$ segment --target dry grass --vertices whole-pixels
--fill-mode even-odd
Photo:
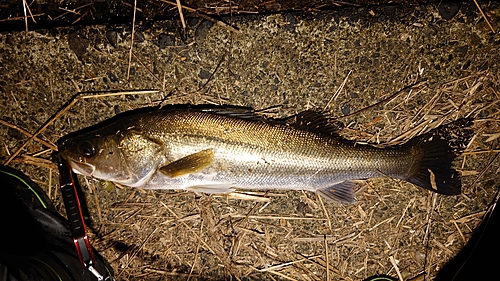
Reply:
[[[196,196],[192,193],[144,190],[120,187],[110,192],[102,190],[94,180],[80,178],[87,198],[92,224],[90,228],[91,242],[114,268],[118,280],[359,280],[377,273],[389,274],[403,280],[425,277],[429,281],[444,264],[459,251],[485,216],[489,206],[493,200],[499,169],[500,94],[488,85],[499,82],[499,77],[487,71],[483,71],[435,86],[429,86],[424,83],[398,95],[391,93],[380,94],[376,99],[383,102],[342,120],[347,126],[340,132],[344,137],[370,143],[399,144],[440,125],[464,117],[473,117],[475,135],[456,164],[463,177],[463,195],[447,197],[424,191],[408,183],[392,179],[372,179],[361,181],[356,192],[357,204],[349,205],[326,203],[313,193],[276,191],[232,194],[228,196]],[[54,146],[39,136],[50,124],[78,102],[105,99],[105,95],[79,95],[35,133],[31,134],[7,122],[3,123],[28,135],[29,139],[8,159],[52,168],[50,164],[32,155],[17,156],[34,141],[49,147]],[[169,103],[220,103],[220,97],[194,91],[180,91],[175,95],[167,95]],[[332,102],[340,103],[342,87],[348,82],[348,74],[339,89],[329,100],[324,109]],[[48,192],[60,207],[61,201],[50,188]],[[47,182],[39,182],[43,186],[53,186],[52,172]],[[133,55],[131,43],[129,65]],[[186,9],[177,2],[179,10]],[[160,104],[164,99],[149,104]]]
[[[390,274],[404,280],[423,275],[431,278],[467,241],[475,227],[480,223],[493,196],[493,190],[484,183],[496,179],[498,147],[498,104],[485,97],[498,94],[483,84],[490,78],[486,73],[479,73],[462,79],[445,83],[434,89],[421,85],[397,97],[389,103],[363,112],[363,116],[343,130],[345,137],[362,141],[394,144],[402,142],[458,117],[469,116],[476,120],[474,127],[476,134],[457,164],[463,176],[463,196],[445,197],[423,191],[407,183],[390,179],[372,179],[361,182],[357,191],[358,202],[353,205],[328,204],[313,194],[302,192],[285,192],[239,193],[228,196],[200,196],[184,192],[146,191],[128,188],[120,188],[107,192],[95,187],[95,181],[87,180],[89,208],[93,217],[92,243],[112,264],[119,280],[171,279],[176,280],[246,280],[250,279],[281,280],[358,280],[376,273]],[[418,95],[430,96],[425,104],[411,106]],[[414,110],[399,110],[404,106]]]
[[[397,144],[457,118],[466,116],[475,118],[475,136],[456,164],[463,175],[463,196],[446,197],[422,191],[407,183],[390,179],[371,179],[360,183],[357,193],[358,203],[351,205],[324,203],[319,196],[303,192],[284,192],[238,193],[227,196],[200,196],[182,192],[146,191],[122,187],[109,193],[96,187],[93,180],[86,181],[89,205],[93,220],[92,240],[94,245],[112,264],[119,280],[138,280],[164,278],[176,280],[264,279],[275,280],[358,280],[376,273],[390,274],[403,280],[423,274],[430,277],[465,244],[476,226],[482,221],[493,195],[493,190],[482,183],[496,179],[499,129],[498,102],[492,102],[485,97],[498,94],[483,84],[490,78],[485,72],[454,81],[450,81],[434,89],[421,85],[397,97],[388,104],[362,112],[363,116],[343,130],[345,137],[361,141]],[[399,110],[403,105],[406,109],[419,94],[431,97],[425,104],[410,106],[415,110]],[[35,160],[40,158],[25,155],[19,160],[29,164],[43,165]],[[83,95],[76,99],[103,98],[103,95]],[[45,141],[18,129],[32,139],[46,145]]]

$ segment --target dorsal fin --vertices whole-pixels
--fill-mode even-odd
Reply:
[[[260,114],[255,112],[252,108],[235,106],[204,106],[203,107],[197,106],[192,107],[191,109],[238,118],[255,121],[260,121],[277,124],[285,124],[301,130],[303,130],[326,134],[334,136],[338,136],[338,132],[342,127],[340,122],[335,122],[331,119],[327,117],[319,110],[306,110],[291,116],[279,119],[269,118]]]
[[[341,128],[340,123],[333,122],[333,121],[324,115],[321,111],[317,110],[305,110],[295,115],[282,119],[285,123],[298,129],[304,130],[336,136],[338,136],[338,132]]]
[[[243,119],[258,121],[265,121],[266,119],[265,117],[256,113],[252,108],[246,107],[232,106],[227,105],[223,106],[217,106],[209,107],[211,106],[198,107],[194,107],[191,109],[199,110],[203,112],[208,112],[216,114]]]

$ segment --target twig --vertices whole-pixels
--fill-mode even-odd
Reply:
[[[425,255],[424,272],[430,272],[428,269],[429,265],[430,267],[430,263],[429,259],[428,261],[430,248],[429,243],[430,239],[429,238],[428,239],[430,230],[432,219],[431,213],[434,212],[435,207],[437,202],[437,193],[433,193],[431,196],[432,203],[432,207],[428,209],[427,215],[425,220],[427,223],[423,240],[423,245],[425,245],[426,252]]]
[[[217,20],[208,16],[208,15],[198,12],[196,12],[196,15],[202,18],[213,22],[222,27],[227,29],[232,32],[236,33],[240,33],[240,31],[232,26],[223,22],[224,21]]]
[[[224,262],[216,253],[208,244],[207,242],[203,241],[199,235],[188,225],[183,221],[178,220],[180,219],[179,216],[164,203],[160,201],[160,204],[164,207],[180,222],[199,240],[197,241],[201,241],[202,244],[213,254],[222,262]]]
[[[148,71],[151,76],[156,79],[158,83],[161,83],[160,79],[142,62],[143,61],[138,58],[136,54],[132,52],[132,54],[143,67]]]
[[[326,235],[324,240],[325,250],[325,254],[326,272],[327,277],[326,280],[329,281],[330,281],[330,277],[329,262],[329,256],[328,245],[328,241],[326,239]]]
[[[211,80],[221,65],[225,58],[227,54],[227,51],[226,51],[216,67],[207,80],[207,82],[205,83],[194,92],[198,92],[205,88],[206,86]]]
[[[52,21],[54,21],[70,13],[70,12],[74,13],[78,13],[79,12],[75,12],[75,11],[91,5],[93,5],[92,1],[91,3],[88,3],[80,6],[72,10],[68,10],[65,12],[53,18]]]
[[[493,33],[496,33],[495,29],[493,27],[490,23],[480,6],[476,0],[473,0],[475,4],[480,12],[482,16],[490,28]]]
[[[320,195],[318,194],[317,193],[317,197],[322,207],[324,213],[326,217],[328,225],[330,232],[331,234],[332,232],[332,224],[328,213],[326,209],[323,201]]]
[[[84,18],[90,11],[91,10],[88,10],[84,13],[71,23],[73,25],[75,24]]]
[[[326,269],[327,267],[324,263],[326,262],[320,258],[322,257],[318,255],[315,259],[311,260],[311,262],[317,265]],[[342,274],[337,270],[334,268],[330,268],[332,267],[328,266],[330,272],[335,274],[339,276],[341,280],[350,280],[352,281],[352,279],[348,278],[343,278]],[[304,257],[304,255],[300,253],[298,253],[299,255]]]
[[[370,231],[371,231],[381,225],[385,223],[387,223],[393,220],[396,216],[393,216],[385,220],[378,223],[372,227],[367,230]]]
[[[491,166],[500,154],[498,151],[493,157],[489,163],[485,166],[479,174],[474,180],[468,187],[467,189],[469,189],[473,187],[484,174]]]
[[[452,224],[453,223],[460,235],[464,244],[464,246],[467,242],[467,239],[466,241],[465,237],[462,232],[458,225],[456,220],[451,220]]]
[[[432,217],[431,215],[435,208],[437,201],[437,193],[433,193],[432,196],[432,207],[428,210],[426,218],[427,223],[425,235],[423,240],[423,244],[427,244],[428,242],[428,237],[430,233],[429,232],[431,224]]]
[[[151,272],[163,275],[176,276],[185,276],[198,277],[202,277],[198,274],[193,274],[191,275],[187,273],[175,272],[171,272],[163,270],[161,270],[150,268],[144,268],[144,271]]]
[[[137,249],[135,249],[134,253],[131,254],[131,256],[128,261],[125,267],[123,268],[127,268],[130,264],[131,263],[133,258],[138,254],[147,242],[156,231],[159,228],[154,228],[146,238]],[[124,272],[124,270],[120,272],[116,277],[117,278]]]
[[[292,265],[296,263],[300,263],[306,261],[318,258],[319,257],[321,257],[321,255],[318,255],[310,257],[300,259],[298,260],[287,262],[277,265],[272,266],[267,268],[261,269],[260,269],[257,271],[263,272],[267,272],[287,266]]]
[[[81,13],[74,10],[67,9],[62,7],[58,7],[60,11],[61,10],[65,11],[71,13],[72,13],[76,15],[80,15]]]
[[[491,153],[500,153],[500,149],[493,149],[491,150],[481,150],[465,151],[461,154],[464,155],[474,155],[486,153],[490,154]]]
[[[90,98],[94,98],[110,96],[116,96],[126,94],[142,94],[157,93],[157,90],[146,90],[144,91],[131,91],[109,92],[94,92],[95,93],[100,93],[96,95],[89,94],[93,92],[83,92],[77,94],[60,110],[54,115],[41,127],[7,159],[4,165],[8,165],[13,159],[19,155],[22,150],[51,124],[57,119],[65,113],[72,107],[80,100],[82,100]]]
[[[29,13],[32,20],[35,24],[37,23],[36,20],[35,20],[30,8],[28,4],[26,7],[28,12]]]
[[[237,29],[219,20],[214,19],[209,16],[199,12],[195,9],[186,6],[180,5],[181,8],[194,13],[198,16],[202,18],[213,22],[220,26],[225,28],[232,32],[239,33],[241,32]],[[160,0],[160,1],[174,6],[178,6],[178,4],[170,1],[164,0]]]
[[[25,32],[27,36],[28,34],[28,27],[27,14],[26,7],[27,5],[26,0],[23,0],[23,8],[24,14],[25,28]]]
[[[195,12],[196,14],[197,10],[196,9],[192,8],[191,8],[187,6],[180,5],[181,8],[186,10],[190,12]],[[178,6],[177,3],[176,3],[169,1],[166,0],[162,0],[160,1],[174,6]]]
[[[21,16],[17,16],[19,17],[12,17],[5,19],[0,19],[0,22],[4,22],[18,20],[23,20],[27,17]],[[32,19],[35,17],[42,16],[46,14],[44,13],[41,13],[37,14],[31,15]]]
[[[378,106],[385,104],[389,102],[398,96],[405,91],[412,88],[420,86],[426,83],[426,81],[422,81],[422,82],[415,83],[405,87],[387,98],[374,104],[347,115],[333,118],[338,120],[348,118],[366,111]]]
[[[201,243],[201,239],[203,232],[203,220],[201,220],[200,229],[200,234],[198,240],[197,246],[196,248],[194,260],[192,265],[188,276],[187,281],[189,281],[190,277],[191,277],[194,270],[195,265],[198,258],[199,251]]]
[[[14,158],[18,156],[21,151],[37,136],[47,128],[52,122],[58,118],[73,106],[79,100],[75,97],[63,110],[59,111],[52,117],[40,128],[19,148],[12,154],[4,164],[4,165],[8,165]]]
[[[18,159],[17,160],[13,162],[28,164],[37,166],[52,169],[57,169],[57,167],[55,163],[50,160],[31,156],[27,155],[23,155]]]
[[[186,25],[183,14],[182,10],[182,6],[181,5],[180,0],[176,0],[176,6],[177,6],[181,21],[183,28],[184,31],[186,29]]]
[[[273,274],[277,275],[287,280],[293,281],[297,281],[296,279],[289,277],[286,275],[276,271],[270,270],[271,271],[267,271]]]
[[[323,221],[328,220],[324,218],[304,217],[300,217],[280,216],[279,215],[275,216],[271,215],[267,216],[251,215],[231,214],[224,214],[226,215],[222,215],[222,217],[227,217],[229,216],[233,218],[238,218],[259,219],[263,219],[284,220],[310,220]]]
[[[129,60],[127,74],[127,80],[129,80],[130,76],[131,63],[132,57],[132,53],[134,41],[135,29],[136,11],[137,4],[137,0],[134,0],[133,18],[132,25],[131,41],[130,45],[129,56]]]
[[[398,228],[404,217],[411,204],[415,201],[415,198],[412,198],[406,206],[406,207],[403,212],[399,220],[396,225],[396,228]]]
[[[404,281],[404,280],[402,276],[396,261],[392,255],[390,257],[390,261],[394,268],[398,276],[400,281]]]
[[[327,111],[326,110],[329,106],[332,101],[336,99],[345,86],[352,71],[350,70],[349,72],[343,81],[340,86],[337,90],[332,96],[323,109],[323,111]]]
[[[13,124],[12,124],[0,119],[0,124],[2,124],[6,126],[14,129],[27,136],[28,137],[32,137],[33,135],[25,130]],[[53,150],[57,150],[57,146],[49,142],[44,140],[37,137],[34,137],[33,139],[38,142]]]

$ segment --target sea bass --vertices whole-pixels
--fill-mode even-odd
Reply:
[[[83,133],[77,132],[59,140],[59,151],[76,173],[128,186],[149,189],[180,189],[205,193],[228,193],[238,189],[263,189],[306,190],[315,192],[332,201],[354,203],[353,180],[381,177],[390,177],[410,182],[425,189],[448,195],[459,194],[461,189],[460,178],[452,163],[456,155],[446,139],[440,136],[439,129],[413,139],[402,145],[380,148],[370,145],[363,145],[343,139],[336,132],[327,118],[315,111],[306,111],[291,118],[280,120],[261,117],[247,109],[222,107],[181,106],[141,112],[132,112],[97,125],[94,130]]]

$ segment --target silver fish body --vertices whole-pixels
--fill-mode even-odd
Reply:
[[[152,189],[180,189],[209,193],[226,193],[238,189],[273,189],[306,190],[316,192],[334,201],[353,202],[352,180],[387,176],[409,181],[427,189],[444,194],[460,194],[460,183],[457,173],[451,167],[454,155],[446,141],[428,135],[415,138],[404,145],[384,148],[357,144],[343,140],[339,136],[285,122],[280,122],[234,114],[219,110],[190,109],[186,108],[172,108],[129,115],[90,132],[65,139],[59,145],[61,155],[69,161],[75,172],[128,186]],[[321,119],[317,114],[304,114],[314,116]]]

